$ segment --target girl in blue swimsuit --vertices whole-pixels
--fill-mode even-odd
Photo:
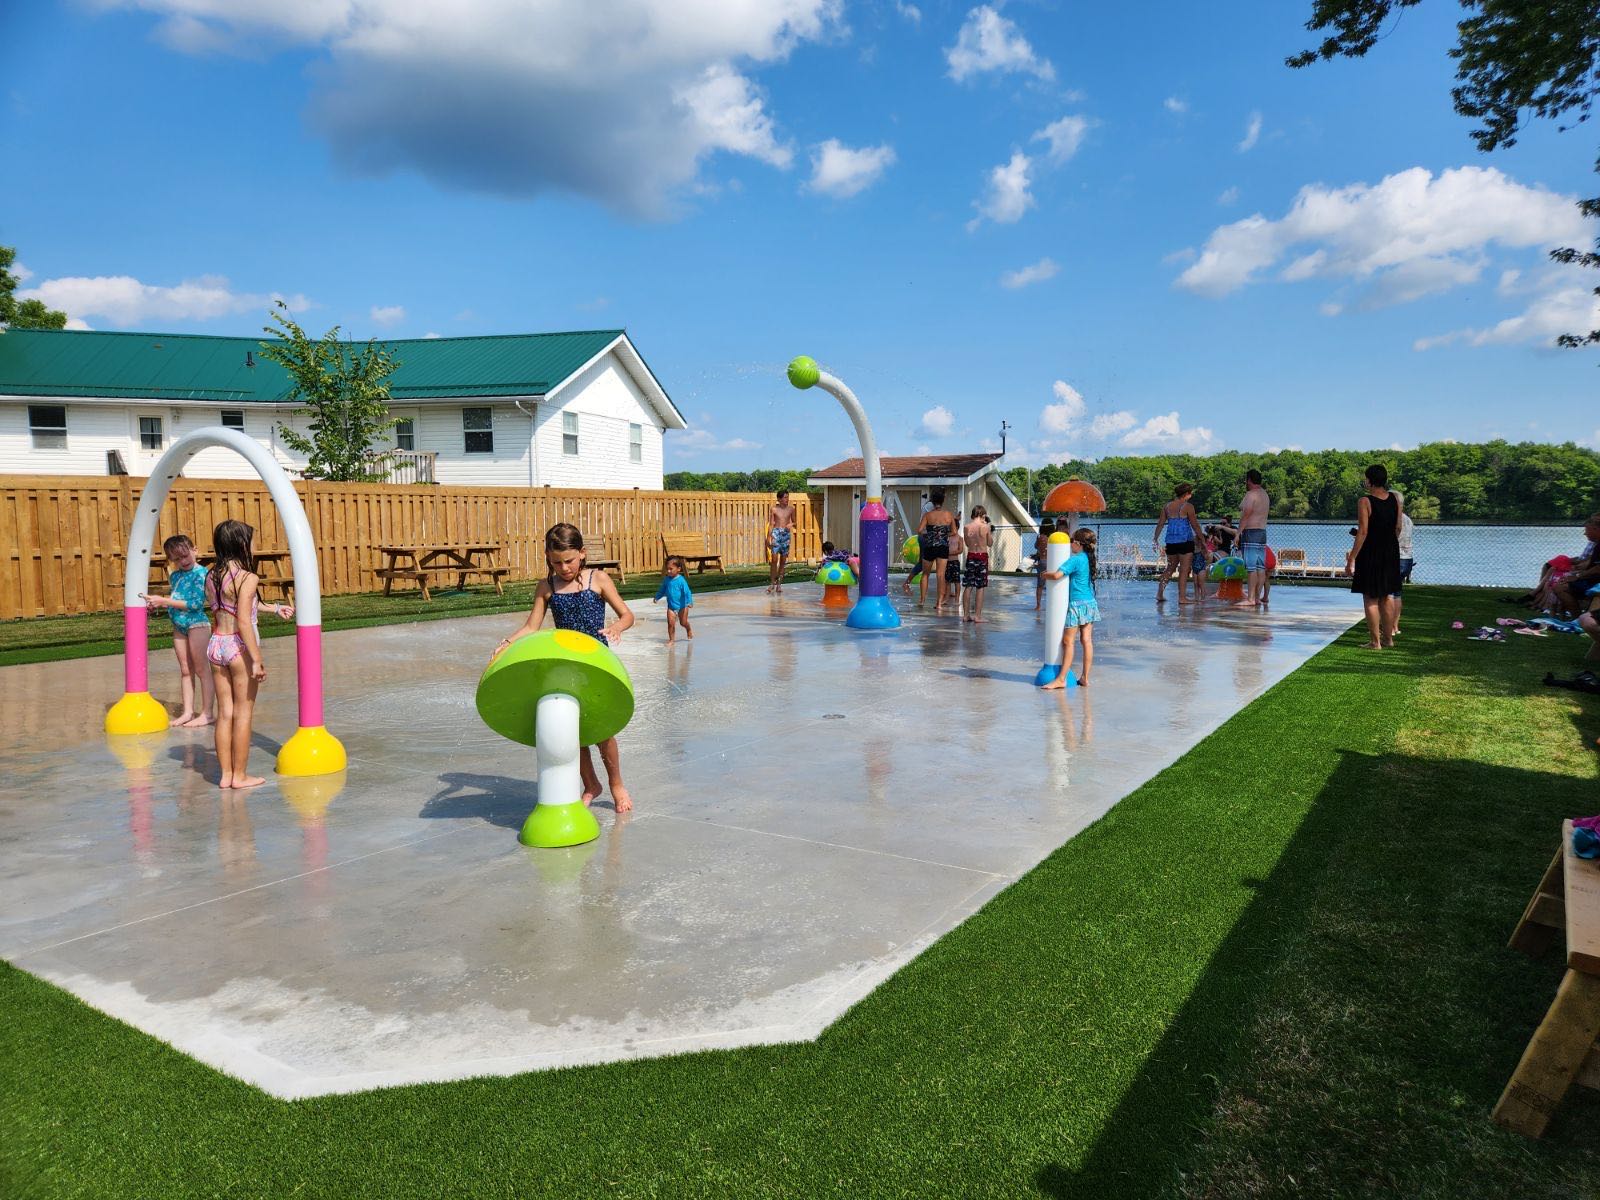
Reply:
[[[540,629],[548,609],[556,628],[577,631],[615,648],[623,632],[634,625],[634,617],[607,573],[585,568],[582,534],[573,524],[561,523],[546,531],[545,552],[549,574],[537,589],[529,616],[521,627],[497,646],[491,662],[515,641]],[[617,739],[612,736],[598,745],[617,813],[631,811],[632,801],[622,779]],[[603,792],[588,747],[584,747],[580,759],[584,804],[589,804]],[[608,607],[616,618],[607,624]]]

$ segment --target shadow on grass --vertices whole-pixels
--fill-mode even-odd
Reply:
[[[1493,1127],[1489,1113],[1556,988],[1561,968],[1556,956],[1530,962],[1504,945],[1556,842],[1561,818],[1593,802],[1566,776],[1465,762],[1347,753],[1267,880],[1241,879],[1255,894],[1079,1166],[1047,1163],[1033,1176],[1040,1193],[1055,1197],[1100,1197],[1372,1194],[1570,1196],[1600,1180],[1600,1097],[1574,1089],[1541,1144]]]

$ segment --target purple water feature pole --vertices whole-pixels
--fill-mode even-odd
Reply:
[[[840,380],[821,369],[813,359],[801,355],[790,362],[787,373],[790,382],[801,391],[817,385],[836,398],[852,420],[862,450],[867,498],[859,517],[859,556],[860,564],[858,597],[846,620],[847,627],[866,630],[898,629],[902,621],[888,598],[889,514],[883,503],[881,465],[874,437],[863,408],[851,390]]]

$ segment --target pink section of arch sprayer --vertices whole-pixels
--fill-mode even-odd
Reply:
[[[298,625],[296,634],[299,726],[304,729],[323,726],[322,664],[321,625]]]
[[[133,694],[148,692],[148,607],[142,606],[124,606],[125,647],[125,692]]]

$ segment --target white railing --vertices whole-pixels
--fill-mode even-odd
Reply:
[[[368,460],[388,470],[384,482],[402,484],[432,484],[436,482],[435,468],[437,452],[391,450],[382,452],[368,452]]]

